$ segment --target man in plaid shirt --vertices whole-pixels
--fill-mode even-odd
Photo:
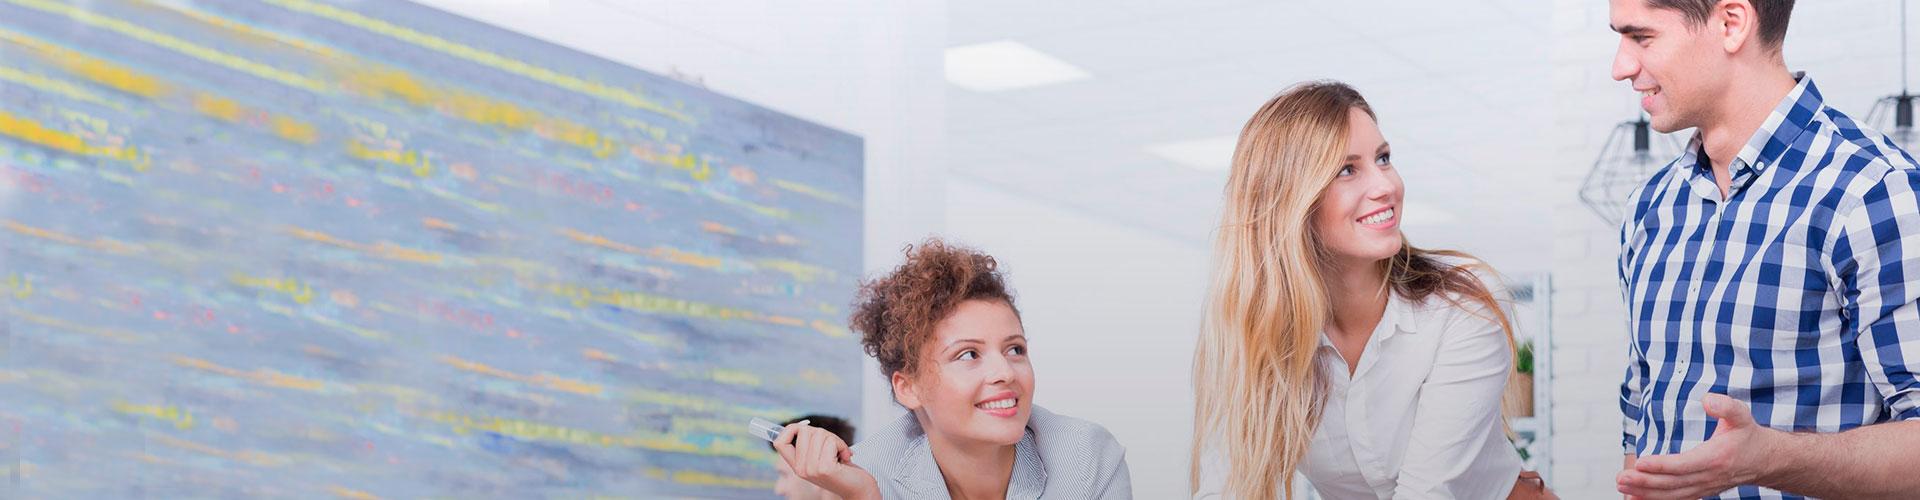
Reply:
[[[1621,390],[1625,468],[1617,477],[1618,491],[1643,498],[1920,498],[1920,276],[1920,172],[1913,158],[1880,133],[1827,106],[1812,78],[1787,71],[1781,51],[1793,0],[1611,0],[1611,28],[1622,35],[1613,66],[1613,78],[1631,82],[1656,131],[1696,130],[1686,152],[1634,193],[1632,216],[1623,223],[1619,270],[1630,317],[1630,361]]]

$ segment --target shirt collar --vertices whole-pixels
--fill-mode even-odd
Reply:
[[[944,478],[932,454],[929,438],[923,432],[914,438],[902,455],[893,480],[903,489],[911,493],[910,498],[947,498],[951,496],[946,487]],[[1044,491],[1047,480],[1047,474],[1039,453],[1032,429],[1028,427],[1015,448],[1016,455],[1012,476],[1009,481],[1006,499],[1011,500],[1027,500],[1038,499]]]
[[[1369,345],[1377,344],[1399,333],[1413,331],[1411,315],[1405,314],[1401,311],[1406,305],[1404,299],[1396,292],[1389,289],[1388,294],[1388,302],[1378,325],[1369,339]],[[1335,347],[1330,338],[1323,328],[1320,334],[1320,345],[1324,347]]]
[[[1813,81],[1802,72],[1795,72],[1796,85],[1777,104],[1766,120],[1754,133],[1729,165],[1731,193],[1742,189],[1752,180],[1779,161],[1798,137],[1811,128],[1820,109],[1824,108],[1824,98]],[[1685,152],[1676,164],[1693,168],[1694,176],[1705,176],[1711,167],[1700,162],[1703,145],[1700,133],[1696,132],[1686,147]]]

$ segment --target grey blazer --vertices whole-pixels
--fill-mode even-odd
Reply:
[[[1016,458],[1007,496],[1007,500],[1056,499],[1132,499],[1130,476],[1124,455],[1125,450],[1106,429],[1094,423],[1052,413],[1036,405],[1032,410],[1025,434],[1016,446]],[[854,447],[854,463],[867,471],[876,479],[883,499],[940,499],[951,498],[942,475],[933,457],[927,437],[914,416],[910,413],[876,431],[872,431]]]

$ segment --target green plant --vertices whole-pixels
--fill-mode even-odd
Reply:
[[[1530,375],[1533,374],[1534,354],[1534,346],[1532,341],[1528,340],[1520,345],[1516,351],[1515,368],[1518,373]]]

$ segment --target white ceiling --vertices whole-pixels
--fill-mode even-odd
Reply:
[[[1288,84],[1329,77],[1356,85],[1374,105],[1408,188],[1407,232],[1416,245],[1467,250],[1511,273],[1547,271],[1551,263],[1552,204],[1574,193],[1556,191],[1555,176],[1583,175],[1596,151],[1556,151],[1545,132],[1555,127],[1554,79],[1580,77],[1558,65],[1605,73],[1584,50],[1556,50],[1569,43],[1610,53],[1612,36],[1556,37],[1556,28],[1595,29],[1585,19],[1606,14],[1605,2],[1594,0],[1583,15],[1569,15],[1540,0],[1374,0],[1345,2],[1290,0],[955,0],[947,2],[948,46],[1016,40],[1089,71],[1091,78],[1057,85],[984,94],[946,86],[946,155],[948,174],[1128,225],[1196,247],[1207,248],[1225,174],[1187,168],[1146,151],[1150,145],[1234,135],[1256,107]],[[792,25],[874,22],[860,12],[758,0],[719,3],[609,0],[420,0],[454,11],[656,71],[689,71],[728,92],[756,96],[755,68],[782,64],[794,54],[762,52],[804,41],[787,39]],[[1890,0],[1799,1],[1788,40],[1788,64],[1813,73],[1838,107],[1863,118],[1873,98],[1897,90],[1897,2]],[[1635,109],[1632,92],[1620,85],[1618,115],[1598,127],[1631,117]],[[773,86],[835,87],[840,81],[769,82]],[[663,51],[655,38],[686,39]],[[831,113],[794,109],[807,117]]]
[[[1549,265],[1545,203],[1549,147],[1531,138],[1550,121],[1549,54],[1550,3],[1524,0],[1356,2],[1301,2],[1232,0],[1162,1],[1048,1],[979,0],[950,2],[950,45],[1014,39],[1087,70],[1093,78],[1054,86],[988,93],[947,89],[949,174],[1058,203],[1197,246],[1208,247],[1225,174],[1184,167],[1145,151],[1149,145],[1235,135],[1257,106],[1288,85],[1308,79],[1335,78],[1357,86],[1374,105],[1408,187],[1407,232],[1417,245],[1469,249],[1510,272],[1544,271]]]
[[[1209,247],[1225,173],[1194,170],[1145,151],[1150,145],[1231,136],[1258,105],[1290,84],[1317,78],[1340,79],[1358,87],[1374,105],[1407,185],[1406,233],[1417,246],[1463,249],[1486,259],[1510,274],[1550,270],[1554,221],[1589,214],[1554,214],[1549,207],[1575,193],[1558,190],[1555,176],[1584,175],[1598,150],[1554,150],[1548,132],[1555,124],[1554,79],[1608,71],[1604,63],[1576,55],[1599,51],[1611,55],[1613,35],[1582,20],[1606,14],[1606,2],[1595,0],[1584,13],[1554,12],[1553,3],[1534,0],[1377,1],[1195,0],[1055,1],[971,0],[949,2],[949,41],[952,46],[1013,39],[1088,70],[1092,78],[1053,86],[989,93],[947,88],[949,174],[1070,207],[1193,245]],[[1835,106],[1864,120],[1874,99],[1899,90],[1898,0],[1822,0],[1797,2],[1785,54],[1790,67],[1812,73]],[[1598,131],[1635,116],[1635,96],[1621,83],[1617,105],[1593,103],[1619,112],[1599,121]],[[1594,37],[1556,37],[1556,23],[1582,23],[1573,30],[1597,29]],[[1421,210],[1446,212],[1444,217],[1422,216]],[[1918,31],[1915,11],[1906,21]]]

